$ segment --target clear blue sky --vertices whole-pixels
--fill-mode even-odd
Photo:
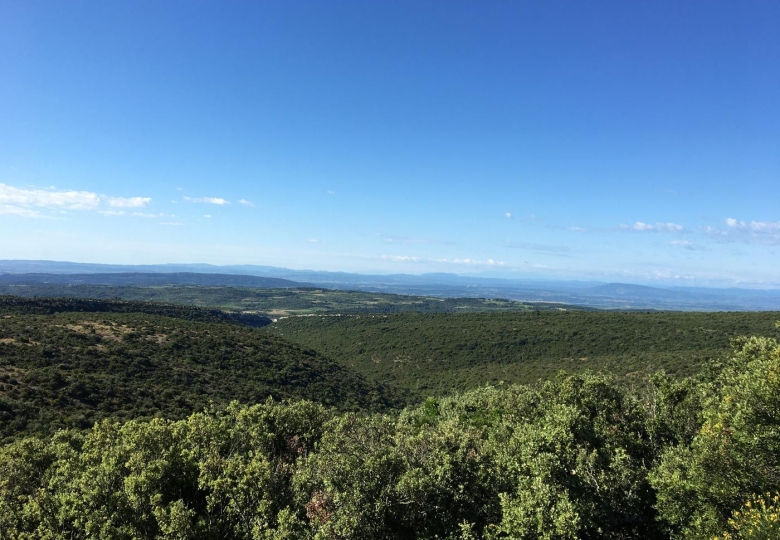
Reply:
[[[217,264],[266,264],[296,268],[395,273],[450,272],[499,276],[597,279],[685,284],[780,283],[780,1],[563,2],[353,1],[204,2],[143,0],[51,2],[0,0],[0,259],[46,259],[117,263],[207,262]]]

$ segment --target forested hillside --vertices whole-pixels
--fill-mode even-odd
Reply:
[[[219,309],[210,309],[177,304],[142,301],[132,301],[120,300],[115,297],[111,299],[79,298],[26,298],[11,296],[0,296],[0,314],[47,314],[71,312],[140,313],[170,317],[194,321],[205,322],[232,323],[257,327],[266,325],[271,323],[271,319],[263,315],[248,313],[225,312]]]
[[[588,370],[611,374],[637,384],[659,369],[678,377],[697,373],[707,361],[721,358],[728,353],[731,339],[744,335],[776,335],[775,322],[780,316],[777,312],[725,313],[553,311],[549,312],[450,314],[402,314],[383,316],[360,315],[345,317],[290,317],[268,326],[264,330],[316,350],[372,378],[414,391],[419,398],[472,388],[489,383],[529,383],[553,377],[558,371],[577,372]]]
[[[63,431],[51,438],[19,440],[0,449],[0,538],[135,539],[337,539],[361,540],[486,539],[608,540],[735,539],[768,540],[780,538],[780,348],[773,339],[751,338],[740,341],[721,370],[679,381],[657,376],[641,395],[600,376],[563,376],[543,385],[484,388],[425,403],[394,414],[338,413],[307,401],[210,409],[181,420],[102,421],[88,432]]]
[[[9,301],[0,309],[0,438],[7,439],[26,433],[51,433],[63,427],[89,427],[96,420],[107,417],[123,419],[161,415],[167,418],[181,418],[212,403],[224,404],[231,400],[256,404],[268,398],[304,398],[346,409],[376,410],[400,404],[399,398],[385,387],[333,362],[316,352],[232,322],[202,322],[198,319],[204,312],[182,307],[183,314],[196,314],[195,320],[145,313],[87,312],[75,310],[76,303],[66,302],[65,308],[57,301]],[[169,306],[159,306],[159,312],[170,315]],[[123,303],[113,303],[110,307],[127,306]]]

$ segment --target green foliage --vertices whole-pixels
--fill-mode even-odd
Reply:
[[[649,459],[641,408],[617,386],[601,378],[568,377],[539,389],[515,387],[500,390],[487,388],[425,404],[394,415],[346,413],[333,415],[312,402],[274,403],[245,407],[237,404],[192,415],[185,420],[100,421],[89,433],[61,432],[47,442],[27,438],[10,444],[0,451],[1,536],[36,538],[332,538],[355,539],[463,538],[651,538],[655,527],[643,461]]]
[[[780,344],[770,337],[734,338],[730,357],[699,370],[696,361],[720,356],[730,333],[718,329],[773,331],[771,314],[688,314],[546,313],[451,316],[407,315],[382,318],[313,317],[280,325],[272,331],[309,328],[317,339],[329,338],[360,354],[405,354],[413,345],[451,360],[425,364],[428,371],[401,371],[409,362],[394,362],[397,378],[425,375],[445,388],[453,372],[514,365],[511,355],[500,351],[520,347],[524,362],[549,363],[565,354],[587,354],[589,359],[617,357],[628,370],[633,357],[687,360],[692,364],[671,374],[656,374],[635,392],[617,378],[592,373],[558,374],[531,386],[503,384],[431,397],[398,412],[396,395],[318,354],[261,331],[229,322],[206,322],[147,313],[82,312],[14,300],[0,317],[0,426],[8,442],[0,448],[0,538],[32,539],[367,539],[550,539],[769,539],[777,536],[780,483]]]
[[[48,314],[74,312],[94,313],[98,312],[111,313],[140,313],[170,317],[200,322],[229,323],[243,324],[248,326],[259,327],[270,324],[271,320],[267,317],[254,314],[230,313],[215,309],[209,309],[180,305],[167,304],[154,302],[145,302],[117,300],[115,295],[111,300],[99,300],[87,298],[36,298],[32,299],[12,296],[0,296],[0,315],[7,314]]]
[[[293,317],[281,320],[262,330],[317,350],[368,377],[414,392],[418,399],[500,382],[528,384],[543,379],[552,379],[560,369],[570,373],[590,371],[614,375],[631,384],[642,385],[651,374],[661,370],[676,378],[694,375],[707,363],[729,354],[731,339],[741,335],[770,335],[776,332],[774,325],[778,313],[684,313],[680,312],[628,313],[581,311],[555,312],[500,313],[361,315],[334,317]]]
[[[67,312],[48,315],[8,313],[0,316],[0,439],[10,439],[23,434],[50,433],[63,428],[87,428],[101,418],[113,417],[126,420],[141,417],[163,416],[170,419],[182,418],[212,403],[225,404],[234,399],[246,403],[259,403],[271,396],[277,399],[306,398],[344,409],[376,410],[399,405],[401,399],[385,387],[338,365],[312,350],[304,349],[278,338],[241,325],[203,322],[139,313],[99,313]]]
[[[282,538],[272,534],[279,526],[286,527],[292,495],[290,486],[296,460],[307,453],[321,434],[321,427],[328,414],[322,406],[307,402],[277,404],[272,402],[247,408],[234,404],[223,411],[214,410],[175,422],[159,419],[129,422],[122,425],[107,420],[96,424],[86,436],[62,431],[47,443],[33,438],[18,441],[0,449],[0,538],[73,538],[128,539],[142,538],[195,539]]]
[[[339,412],[307,401],[214,407],[178,420],[99,421],[89,432],[62,430],[49,439],[21,439],[0,448],[0,537],[27,539],[59,538],[302,539],[561,539],[774,538],[777,531],[777,489],[780,460],[780,347],[773,339],[751,338],[737,342],[737,350],[721,371],[680,382],[659,377],[641,398],[609,378],[590,375],[559,376],[540,386],[487,387],[426,402],[394,414]]]
[[[754,494],[780,490],[780,352],[780,345],[772,338],[746,338],[736,342],[736,351],[719,376],[708,386],[701,413],[702,423],[691,442],[667,448],[651,479],[658,492],[658,507],[662,518],[667,522],[672,533],[689,538],[708,538],[724,530],[732,513]]]
[[[743,508],[734,512],[728,523],[730,529],[720,536],[716,536],[714,540],[774,540],[780,537],[780,494],[766,493],[768,494],[755,496],[746,502]]]

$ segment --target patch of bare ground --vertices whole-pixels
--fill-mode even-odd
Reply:
[[[39,344],[38,342],[31,340],[23,341],[19,341],[15,338],[0,338],[0,344],[6,344],[17,345],[22,346],[20,345],[33,346]]]
[[[113,325],[90,321],[81,321],[77,324],[72,324],[64,325],[64,327],[72,331],[84,334],[97,334],[103,339],[115,341],[121,341],[124,335],[135,330],[124,325]]]
[[[9,382],[9,379],[16,379],[20,376],[26,372],[13,365],[0,365],[0,381],[7,383]]]
[[[168,335],[166,334],[155,334],[147,336],[146,336],[145,340],[152,342],[162,345],[168,343]]]

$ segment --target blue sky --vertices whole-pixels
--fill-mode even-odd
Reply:
[[[0,0],[0,259],[46,259],[117,263],[205,262],[384,273],[450,272],[509,277],[587,279],[689,284],[780,284],[780,5],[777,1],[535,2],[350,2],[200,2],[196,1],[48,2]]]

